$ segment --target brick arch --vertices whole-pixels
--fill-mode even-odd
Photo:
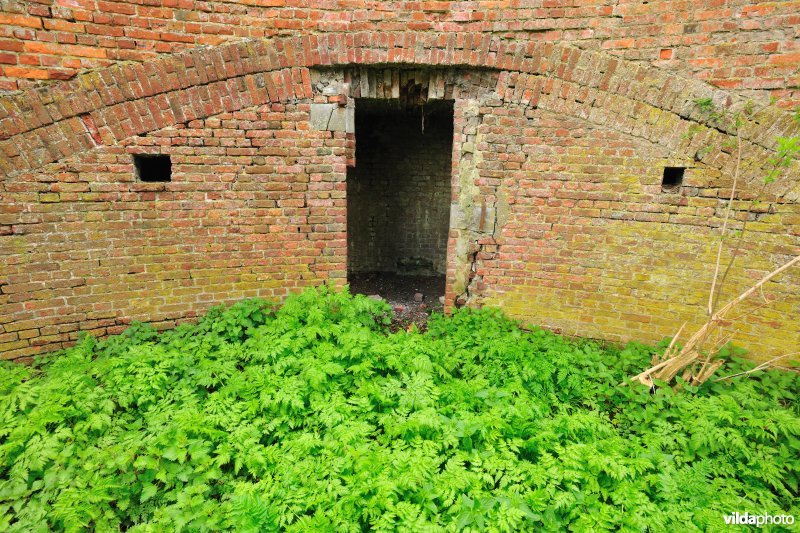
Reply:
[[[735,163],[727,142],[735,129],[729,118],[713,119],[700,110],[695,101],[705,97],[732,112],[746,107],[745,100],[695,80],[685,80],[656,68],[629,63],[603,53],[547,43],[503,43],[489,36],[474,34],[440,36],[406,33],[373,35],[368,33],[284,38],[199,49],[142,64],[120,65],[82,75],[77,79],[0,99],[0,244],[9,259],[0,271],[0,358],[19,358],[69,344],[80,329],[99,334],[114,333],[132,317],[156,321],[182,320],[225,297],[223,287],[188,300],[177,297],[134,315],[123,294],[95,305],[87,298],[106,298],[110,285],[130,274],[135,277],[125,289],[131,292],[138,283],[149,286],[162,282],[158,272],[145,272],[140,264],[129,269],[125,259],[139,258],[138,241],[123,243],[110,268],[96,261],[106,253],[104,244],[81,256],[81,244],[97,237],[80,231],[85,220],[108,236],[132,221],[116,219],[116,201],[122,198],[142,208],[160,196],[155,184],[131,183],[129,148],[149,140],[145,134],[172,129],[171,134],[195,120],[257,108],[304,106],[313,98],[310,73],[317,67],[366,67],[419,68],[435,66],[443,70],[483,71],[492,75],[491,91],[510,109],[540,109],[555,117],[572,116],[642,143],[630,142],[633,149],[652,143],[677,160],[700,160],[707,166],[726,171]],[[746,176],[758,176],[775,137],[798,131],[787,112],[768,106],[754,112],[742,128]],[[761,231],[770,258],[796,250],[796,203],[800,195],[799,180],[772,188],[770,200],[786,204]],[[286,195],[280,216],[287,220],[302,210],[304,217],[341,218],[344,196],[327,197],[312,205],[305,200],[309,189],[290,164],[279,171]],[[84,153],[90,158],[112,160],[125,171],[108,171],[119,191],[107,194],[88,191],[85,205],[76,206],[70,175],[86,174],[85,181],[102,182],[91,163],[88,170],[65,168],[67,159]],[[279,222],[291,230],[271,235],[255,227],[253,208],[242,210],[258,241],[257,256],[282,248],[287,255],[296,252],[274,235],[303,239],[303,246],[319,256],[326,243],[311,240],[311,223],[301,232],[290,222]],[[338,252],[306,272],[289,271],[296,284],[288,288],[282,277],[273,279],[284,291],[332,277],[343,282],[343,253]],[[701,224],[706,233],[717,223],[714,213],[726,185],[717,180],[702,213],[674,224],[676,242]],[[498,242],[463,230],[463,254],[498,253]],[[336,150],[343,170],[345,163],[345,139],[314,131],[312,138]],[[177,186],[166,201],[174,203],[173,212],[194,214],[179,204],[187,195]],[[519,302],[530,303],[530,294],[520,293],[500,303],[511,313]],[[328,232],[340,251],[347,245],[344,231],[337,227]],[[581,207],[563,212],[589,230],[592,220],[580,215]],[[218,219],[232,215],[223,202],[206,207]],[[776,319],[751,331],[763,337],[783,323]],[[173,241],[181,236],[166,218],[158,220]],[[189,282],[191,289],[206,290],[211,282],[208,276]],[[643,189],[642,202],[653,203],[655,181]],[[503,254],[537,243],[524,240],[503,248]],[[270,276],[286,266],[277,262],[257,275]],[[180,277],[168,278],[169,289],[184,290]],[[107,202],[108,219],[89,201]],[[198,248],[186,254],[186,264],[197,264]],[[213,270],[226,271],[228,285],[235,267],[226,264]],[[78,240],[54,244],[72,231]],[[699,245],[684,250],[682,258],[692,257]],[[207,242],[216,245],[216,234],[209,228]],[[479,193],[488,198],[497,192],[489,187]],[[752,268],[765,271],[769,265],[763,260]],[[619,327],[640,327],[620,318]],[[250,176],[252,186],[260,188],[260,178]],[[333,187],[333,183],[315,182],[314,187]],[[791,280],[784,285],[788,293],[797,283]],[[628,241],[619,240],[617,249],[626,249]],[[652,330],[665,336],[675,329]],[[234,291],[240,298],[250,287]],[[294,109],[305,120],[306,110]],[[450,302],[458,291],[450,287]],[[487,281],[499,277],[488,271]],[[149,222],[137,212],[134,219]],[[335,179],[342,185],[344,171]],[[520,216],[519,225],[531,222]],[[209,194],[219,200],[219,190]]]
[[[311,97],[308,67],[399,64],[423,66],[489,68],[507,73],[499,90],[506,100],[568,113],[678,148],[692,123],[706,126],[704,142],[735,133],[730,115],[748,106],[747,100],[699,81],[683,78],[655,67],[627,62],[609,54],[545,42],[506,42],[490,35],[475,33],[440,35],[410,32],[376,34],[363,32],[277,38],[198,49],[139,64],[117,65],[82,75],[68,82],[32,89],[0,100],[0,170],[7,176],[36,169],[69,156],[183,122],[264,103]],[[799,131],[790,114],[770,105],[756,112],[739,132],[751,150],[769,149],[776,135]],[[724,118],[711,118],[696,106],[697,99],[708,99],[731,112]],[[615,110],[614,116],[599,117],[598,109]],[[733,164],[724,155],[716,166]]]

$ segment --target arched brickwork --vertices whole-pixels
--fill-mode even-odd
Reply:
[[[199,46],[214,46],[239,40],[305,34],[372,32],[378,34],[410,30],[440,34],[487,33],[508,41],[566,42],[585,49],[603,50],[627,60],[651,64],[725,88],[769,94],[788,108],[799,103],[797,29],[800,24],[797,0],[760,1],[756,0],[578,0],[459,0],[437,1],[322,0],[311,2],[296,0],[209,0],[201,3],[164,0],[105,0],[97,2],[20,1],[6,0],[0,8],[0,91],[29,87],[37,80],[65,80],[86,69],[99,69],[121,61],[144,61]]]
[[[565,98],[581,98],[591,107],[592,97],[580,93],[594,91],[609,99],[620,98],[637,106],[650,106],[699,123],[708,122],[694,102],[708,97],[732,114],[748,105],[745,100],[696,80],[685,79],[658,68],[626,62],[608,54],[549,43],[529,42],[513,43],[485,34],[464,33],[443,35],[409,32],[376,35],[369,33],[315,35],[246,42],[190,51],[141,64],[119,65],[86,74],[65,83],[33,89],[2,99],[0,126],[2,134],[0,168],[6,175],[32,169],[100,144],[107,145],[166,126],[258,104],[311,96],[308,76],[302,68],[355,64],[363,65],[394,64],[487,68],[547,77],[520,88],[515,97],[536,101],[541,92],[558,84]],[[770,147],[776,134],[798,130],[789,113],[767,106],[743,129],[742,138],[765,147]],[[709,124],[724,133],[732,134],[731,120]]]
[[[353,65],[492,70],[500,74],[493,89],[499,104],[522,114],[532,110],[577,120],[601,131],[615,132],[636,146],[656,146],[671,161],[691,160],[724,176],[732,173],[735,162],[729,142],[735,131],[732,116],[750,106],[743,98],[653,67],[628,62],[607,54],[543,42],[512,43],[489,35],[465,33],[441,35],[409,32],[386,34],[361,33],[277,38],[195,50],[139,64],[113,66],[60,84],[30,90],[0,100],[0,172],[4,173],[0,194],[9,200],[0,221],[3,255],[11,258],[29,253],[20,220],[27,213],[26,203],[72,201],[69,185],[59,185],[59,173],[72,172],[58,162],[110,157],[104,168],[112,169],[139,139],[208,119],[242,121],[235,113],[268,113],[271,105],[280,114],[290,113],[284,105],[295,106],[301,121],[307,120],[307,104],[314,98],[309,69]],[[104,307],[93,300],[74,322],[54,323],[46,333],[35,326],[37,303],[23,304],[25,290],[47,290],[49,302],[40,307],[58,315],[60,299],[75,292],[69,282],[37,282],[17,283],[12,292],[0,282],[0,349],[9,357],[23,357],[71,342],[78,328],[100,333],[111,332],[130,317],[100,311]],[[767,105],[748,114],[739,132],[743,145],[743,181],[753,183],[762,175],[777,136],[798,133],[798,125],[787,112]],[[465,231],[451,236],[451,255],[456,263],[449,273],[451,302],[472,286],[466,280],[456,283],[459,269],[475,267],[466,258],[479,256],[492,262],[501,235],[479,235]],[[307,167],[286,164],[281,172],[283,181],[297,171],[313,178],[298,198],[286,187],[288,197],[277,202],[282,209],[311,209],[309,197],[321,207],[311,216],[341,218],[342,196],[312,197],[306,191],[326,185],[313,181],[317,166],[331,162],[301,155]],[[798,238],[797,210],[792,207],[764,232],[784,234],[768,253],[790,253]],[[766,200],[795,207],[800,196],[800,183],[797,179],[780,181],[766,190]],[[344,166],[346,139],[322,132],[313,137],[312,146],[331,150],[334,164]],[[521,318],[537,318],[520,312],[519,295],[504,298],[472,288],[475,303],[495,301],[512,309]],[[191,309],[179,310],[180,304],[165,303],[153,316],[160,321],[188,316],[214,301],[213,297]],[[456,133],[454,180],[459,179],[459,152],[468,141],[466,130]],[[492,266],[478,282],[489,283],[517,265]],[[721,117],[702,111],[695,102],[707,98],[725,112]],[[308,280],[343,278],[333,259],[322,271],[339,271],[333,276],[316,271]],[[49,181],[57,185],[37,194],[20,183]],[[130,191],[151,197],[159,189],[139,184]],[[15,268],[49,269],[47,253],[34,264]],[[311,242],[315,227],[307,222],[297,229]],[[669,334],[671,322],[665,321],[649,338]],[[59,218],[58,212],[45,210],[35,223]],[[495,203],[497,189],[477,191]],[[186,270],[199,266],[202,260],[194,254]],[[715,196],[724,197],[725,183],[715,185]],[[341,227],[333,229],[335,241],[345,238]],[[742,200],[753,194],[753,186],[743,188]],[[46,239],[35,242],[38,248],[49,247]],[[786,327],[774,321],[763,328]],[[264,249],[283,246],[278,239]],[[286,229],[293,224],[284,210]],[[327,243],[308,244],[321,250]],[[457,109],[457,121],[467,115]],[[479,248],[467,250],[473,239]],[[705,231],[717,224],[709,221]],[[558,328],[558,319],[548,323]],[[84,274],[94,276],[93,267]]]

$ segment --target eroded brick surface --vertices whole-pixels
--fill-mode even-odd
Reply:
[[[457,138],[461,147],[460,173],[471,190],[462,202],[488,202],[496,213],[496,223],[478,232],[474,220],[451,231],[451,248],[456,251],[448,292],[449,301],[461,298],[460,304],[500,306],[515,317],[571,335],[622,341],[637,339],[656,342],[673,333],[686,320],[690,328],[702,325],[726,197],[730,193],[731,177],[698,160],[676,158],[674,151],[631,135],[606,130],[579,118],[567,118],[552,112],[492,102],[464,110]],[[799,204],[774,195],[747,214],[748,200],[761,188],[755,179],[738,190],[734,225],[738,230],[748,220],[742,253],[728,277],[722,299],[731,299],[796,254],[800,227]],[[791,353],[799,342],[800,272],[794,271],[767,289],[772,303],[748,315],[764,303],[758,299],[738,313],[747,317],[730,330],[734,341],[751,349],[754,357],[761,358],[773,353]],[[661,189],[662,168],[677,164],[688,166],[682,190],[666,193]]]

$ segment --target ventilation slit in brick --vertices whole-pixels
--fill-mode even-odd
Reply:
[[[147,182],[167,182],[171,181],[172,172],[170,155],[135,154],[133,157],[136,178],[140,181]]]
[[[675,192],[679,191],[683,183],[685,167],[665,167],[664,170],[662,180],[662,192]]]

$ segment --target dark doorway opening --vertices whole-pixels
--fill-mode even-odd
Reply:
[[[380,296],[395,307],[396,314],[410,314],[410,321],[425,319],[431,309],[441,308],[440,297],[444,296],[451,197],[451,177],[453,126],[453,102],[440,100],[415,105],[399,100],[357,99],[355,105],[356,165],[349,169],[347,177],[348,279],[352,292]]]

